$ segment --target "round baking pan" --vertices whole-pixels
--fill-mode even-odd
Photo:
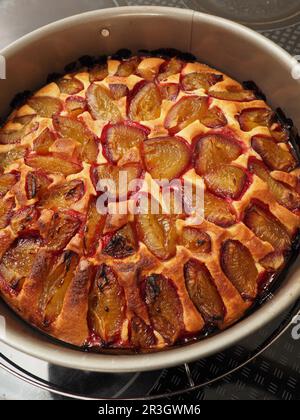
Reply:
[[[228,20],[187,10],[157,7],[125,7],[90,12],[62,20],[46,26],[22,38],[0,52],[6,61],[6,80],[0,80],[1,93],[0,114],[3,119],[8,112],[8,105],[16,93],[26,90],[36,89],[45,83],[45,78],[49,73],[62,71],[65,65],[83,55],[111,54],[121,48],[128,48],[135,52],[140,49],[174,48],[194,54],[199,60],[220,69],[238,80],[254,80],[266,95],[271,106],[280,107],[300,127],[300,115],[298,105],[300,90],[299,81],[293,78],[295,62],[290,55],[265,38],[251,30]],[[232,345],[260,328],[279,314],[284,312],[300,295],[299,267],[296,261],[284,275],[279,287],[253,311],[240,322],[226,330],[194,343],[165,350],[157,353],[124,355],[120,354],[101,354],[85,353],[56,342],[41,334],[21,321],[4,303],[0,302],[0,340],[21,351],[56,365],[90,371],[109,372],[129,372],[160,369],[200,359],[216,353]]]

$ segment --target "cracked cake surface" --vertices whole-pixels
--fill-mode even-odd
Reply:
[[[152,351],[195,339],[215,330],[224,329],[239,320],[256,301],[263,290],[287,265],[300,224],[299,161],[289,139],[290,133],[263,99],[223,73],[198,62],[189,62],[177,57],[132,56],[125,59],[112,58],[68,73],[43,87],[12,112],[0,131],[0,295],[26,321],[55,338],[78,347],[130,349],[137,351]],[[193,187],[201,186],[204,193],[203,220],[198,222],[186,212],[164,211],[157,179],[186,181]],[[126,205],[127,212],[100,214],[96,202],[104,192],[98,190],[99,180],[117,181],[121,172],[126,172],[127,179],[115,189],[116,206]],[[152,186],[159,209],[157,214],[133,212],[142,193],[149,201]],[[137,178],[140,188],[128,194],[126,187]]]

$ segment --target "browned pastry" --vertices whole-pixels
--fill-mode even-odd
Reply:
[[[133,57],[122,60],[110,59],[105,63],[68,74],[38,91],[19,108],[14,110],[0,131],[0,291],[3,298],[20,316],[49,335],[77,346],[126,349],[146,351],[155,350],[201,336],[209,327],[224,329],[241,318],[257,299],[264,285],[285,267],[300,222],[299,209],[298,161],[289,143],[289,133],[276,119],[270,107],[252,92],[222,73],[197,62],[185,62],[178,58]],[[155,179],[186,180],[195,186],[204,185],[204,221],[196,224],[195,219],[185,212],[164,214],[161,206],[158,214],[133,214],[134,195],[127,195],[123,183],[115,191],[119,206],[125,203],[129,210],[127,214],[100,214],[97,209],[97,182],[106,178],[117,181],[120,171],[126,171],[129,180],[141,179],[140,193],[148,193]],[[162,207],[160,193],[155,198]]]

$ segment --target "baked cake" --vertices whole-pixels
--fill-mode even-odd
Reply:
[[[111,56],[106,60],[83,59],[87,65],[69,70],[26,99],[25,103],[15,108],[0,131],[0,259],[0,292],[3,299],[25,320],[44,332],[64,342],[80,347],[102,349],[131,349],[137,351],[153,351],[199,338],[235,323],[253,306],[261,294],[286,266],[300,225],[299,162],[289,138],[289,132],[260,95],[219,71],[181,56],[172,58],[143,55],[124,58]],[[158,193],[159,214],[133,212],[131,205],[142,192],[150,199],[147,188],[161,179],[187,181],[194,187],[204,185],[204,220],[198,221],[185,211],[164,213]],[[118,207],[125,203],[129,211],[123,214],[98,212],[97,202],[104,192],[97,188],[99,181],[106,178],[116,181],[121,171],[128,173],[128,182],[134,179],[141,181],[137,190],[128,194],[124,182],[114,192]]]

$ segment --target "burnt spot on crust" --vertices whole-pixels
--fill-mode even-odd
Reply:
[[[15,95],[15,96],[11,102],[10,104],[11,108],[18,108],[25,104],[29,97],[31,96],[32,92],[28,90],[26,90],[24,91],[19,93]]]
[[[266,101],[266,96],[262,91],[257,85],[255,82],[251,81],[244,81],[242,84],[244,88],[244,89],[253,91],[257,99],[262,99],[260,100]]]
[[[131,57],[132,53],[129,49],[123,48],[121,49],[119,49],[116,53],[111,56],[113,58],[111,59],[120,60],[127,59]]]

